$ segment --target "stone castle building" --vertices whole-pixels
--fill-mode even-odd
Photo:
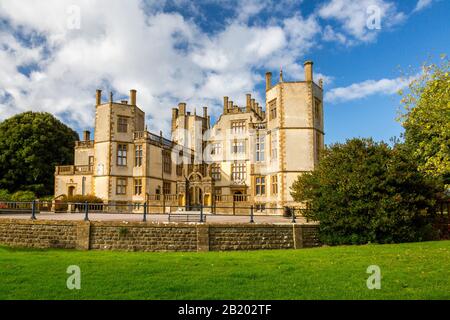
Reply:
[[[112,93],[108,102],[103,102],[100,89],[96,94],[95,130],[93,140],[88,131],[84,132],[82,141],[76,141],[74,165],[55,167],[55,197],[92,194],[109,203],[118,204],[148,203],[165,207],[195,208],[201,205],[217,212],[253,205],[256,211],[277,214],[281,212],[278,208],[295,204],[290,194],[290,187],[299,174],[313,170],[318,162],[320,151],[324,145],[323,96],[322,80],[317,85],[313,80],[312,62],[304,62],[305,81],[284,82],[281,71],[278,83],[272,84],[272,73],[266,73],[266,94],[265,108],[247,93],[245,106],[236,106],[229,97],[224,97],[223,111],[213,126],[205,106],[201,115],[187,111],[186,103],[179,103],[178,108],[172,108],[171,141],[147,131],[144,112],[137,106],[136,90],[130,90],[130,101],[113,102]]]

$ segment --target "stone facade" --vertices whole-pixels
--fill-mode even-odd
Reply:
[[[101,91],[97,90],[94,140],[90,140],[90,132],[85,132],[83,141],[77,142],[75,149],[75,162],[73,166],[57,166],[55,176],[55,196],[79,194],[91,194],[113,203],[126,203],[147,202],[190,209],[200,207],[215,207],[219,213],[229,212],[231,207],[255,207],[255,213],[282,214],[282,207],[296,205],[290,194],[290,187],[299,174],[313,170],[317,164],[324,143],[323,102],[322,80],[317,85],[313,80],[312,62],[306,61],[305,66],[305,81],[284,81],[281,71],[278,83],[272,85],[272,73],[266,73],[266,92],[264,109],[250,94],[246,95],[246,106],[238,106],[228,97],[224,97],[223,112],[212,127],[208,110],[204,107],[201,115],[187,110],[186,103],[180,102],[178,108],[172,108],[171,141],[146,131],[144,112],[136,105],[136,90],[130,90],[130,101],[114,102],[111,95],[108,103],[102,102]]]
[[[193,224],[127,222],[67,221],[39,221],[12,219],[0,219],[0,245],[19,247],[52,248],[59,248],[89,250],[157,251],[217,251],[240,250],[279,249],[297,249],[318,246],[317,233],[318,229],[317,225],[283,224]]]

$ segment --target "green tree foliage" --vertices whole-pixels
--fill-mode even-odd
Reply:
[[[34,192],[30,191],[18,191],[11,195],[11,201],[31,201],[36,199],[36,196]]]
[[[0,189],[6,189],[12,192],[19,190],[29,190],[34,192],[38,195],[53,194],[55,165],[73,164],[73,154],[74,142],[79,139],[78,134],[48,113],[34,112],[26,112],[14,116],[0,123]]]
[[[450,65],[449,60],[443,56],[441,65],[434,64],[424,65],[422,74],[411,82],[407,91],[399,93],[403,96],[401,101],[404,111],[401,116],[400,119],[405,130],[405,142],[415,160],[418,162],[418,169],[431,177],[437,178],[444,183],[450,185]]]
[[[0,189],[0,200],[9,201],[11,200],[11,195],[8,190],[4,189]]]
[[[291,194],[296,201],[309,203],[311,210],[305,211],[306,218],[320,222],[320,233],[321,241],[327,244],[359,244],[371,242],[383,243],[417,241],[432,237],[431,218],[433,214],[434,196],[437,190],[434,184],[418,171],[415,163],[401,145],[396,145],[393,149],[384,143],[377,143],[370,139],[352,139],[343,144],[335,144],[325,150],[317,169],[313,172],[300,175],[291,188]]]

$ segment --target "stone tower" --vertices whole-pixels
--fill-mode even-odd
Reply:
[[[102,103],[101,98],[101,91],[97,89],[96,102],[95,130],[94,147],[95,159],[93,173],[93,193],[97,196],[105,200],[109,200],[113,197],[118,200],[114,193],[117,181],[111,177],[119,176],[131,181],[126,181],[126,186],[132,185],[133,167],[129,162],[132,161],[133,144],[135,131],[144,131],[145,113],[136,106],[136,90],[130,90],[130,102],[124,100],[114,103],[111,92],[109,102]],[[124,201],[127,200],[124,195]]]
[[[304,81],[284,81],[281,70],[279,81],[276,85],[272,85],[272,73],[266,73],[266,105],[268,140],[270,147],[271,164],[269,171],[276,172],[280,189],[278,203],[285,205],[292,202],[289,189],[299,174],[313,170],[318,163],[320,150],[323,148],[324,138],[323,115],[323,90],[321,85],[316,84],[313,80],[313,62],[307,60],[304,64]]]
[[[194,151],[194,163],[202,163],[202,154],[204,147],[203,135],[210,127],[210,117],[207,112],[207,107],[203,107],[203,112],[201,116],[196,114],[195,110],[193,115],[191,112],[186,110],[186,103],[180,102],[177,108],[172,108],[171,133],[172,139],[174,142],[179,144]]]

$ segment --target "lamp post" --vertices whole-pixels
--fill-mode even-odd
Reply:
[[[145,202],[143,206],[144,207],[143,211],[144,210],[143,218],[143,222],[146,222],[147,220],[146,215],[147,217],[147,202]]]
[[[84,221],[89,221],[88,214],[88,203],[86,200],[84,204],[85,214]]]
[[[31,218],[32,220],[36,220],[36,202],[34,199],[32,202],[31,214],[32,212]]]

